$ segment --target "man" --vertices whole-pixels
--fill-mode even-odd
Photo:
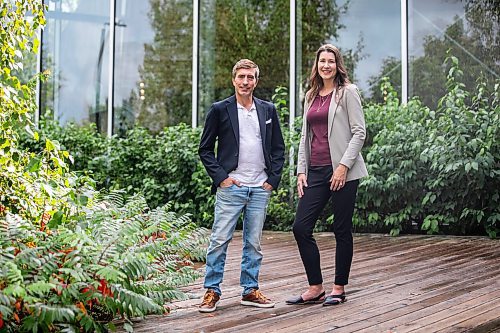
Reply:
[[[215,213],[210,242],[207,252],[206,271],[204,286],[207,290],[199,308],[199,312],[210,312],[215,311],[221,295],[220,284],[223,279],[224,268],[228,244],[231,240],[239,217],[243,211],[243,249],[241,265],[240,285],[243,289],[241,303],[243,305],[265,308],[274,307],[274,303],[259,291],[258,277],[262,259],[260,242],[268,203],[272,190],[278,187],[284,162],[284,143],[276,110],[273,104],[253,97],[253,92],[258,83],[259,69],[255,63],[247,59],[242,59],[235,64],[232,71],[232,80],[235,90],[235,95],[213,104],[207,114],[204,128],[199,147],[199,156],[213,182],[212,191],[216,194]],[[214,151],[217,140],[217,156]]]

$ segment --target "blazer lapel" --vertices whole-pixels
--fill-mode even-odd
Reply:
[[[267,117],[265,108],[263,106],[260,101],[254,98],[254,102],[256,107],[258,118],[261,136],[263,148],[265,147],[266,129],[266,123]]]
[[[226,108],[231,122],[237,145],[239,148],[239,126],[238,113],[237,106],[236,97],[233,95],[228,104]]]
[[[328,118],[328,137],[330,137],[336,112],[339,104],[342,97],[343,92],[343,88],[339,91],[334,93],[332,96],[331,102],[329,107]],[[340,97],[339,102],[338,104],[336,98],[337,93]]]

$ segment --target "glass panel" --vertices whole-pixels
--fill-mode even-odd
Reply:
[[[341,50],[351,81],[359,87],[365,98],[380,100],[379,84],[382,77],[388,76],[396,89],[400,92],[401,80],[401,33],[400,0],[380,0],[371,2],[360,0],[349,0],[309,1],[301,0],[301,12],[298,12],[298,28],[297,43],[301,46],[302,54],[296,58],[301,59],[299,75],[302,90],[298,96],[297,106],[301,109],[305,92],[308,88],[307,84],[316,51],[321,44],[331,43]],[[323,10],[315,10],[319,7]]]
[[[157,132],[166,126],[182,122],[191,123],[192,43],[192,18],[193,10],[192,1],[183,0],[171,1],[152,0],[148,1],[117,0],[116,5],[117,24],[116,29],[114,100],[114,133],[121,133],[135,123]]]
[[[43,33],[42,62],[42,68],[51,70],[51,76],[48,82],[42,84],[41,97],[41,107],[42,113],[53,112],[54,117],[59,120],[61,124],[71,121],[79,123],[96,122],[100,131],[105,133],[107,121],[107,111],[109,63],[109,1],[99,0],[50,0],[46,2],[49,8],[47,15],[48,22]]]
[[[33,80],[38,70],[37,66],[38,56],[37,54],[33,52],[32,48],[24,50],[21,50],[22,54],[22,67],[20,71],[13,69],[12,75],[17,77],[21,82],[22,84],[26,84],[32,80]],[[38,29],[36,35],[31,38],[32,42],[36,37],[40,42],[40,33],[41,29]],[[31,15],[25,18],[32,24],[32,17]]]
[[[489,80],[499,79],[500,54],[498,44],[498,37],[500,29],[500,8],[494,1],[484,0],[465,1],[455,0],[410,0],[408,4],[409,8],[409,54],[410,58],[409,69],[409,96],[419,96],[426,105],[432,108],[436,108],[439,98],[446,93],[446,77],[449,67],[444,65],[448,50],[457,58],[464,73],[462,81],[470,89],[474,86],[477,78],[482,75]]]
[[[264,1],[224,0],[200,0],[200,24],[199,108],[199,123],[204,124],[205,113],[214,101],[223,99],[235,93],[231,80],[231,69],[237,61],[243,58],[252,59],[260,68],[260,79],[254,95],[259,98],[270,100],[277,86],[288,86],[289,60],[289,0]]]

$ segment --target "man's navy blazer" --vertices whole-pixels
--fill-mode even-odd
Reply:
[[[238,165],[239,147],[239,124],[236,98],[235,94],[227,99],[214,103],[208,111],[198,151],[200,158],[213,182],[212,192],[214,192],[221,182],[227,178],[229,173],[236,169]],[[275,106],[271,103],[253,97],[259,122],[266,168],[265,171],[268,176],[267,182],[276,189],[279,184],[284,163],[284,157],[285,147]],[[217,141],[217,154],[214,153]]]

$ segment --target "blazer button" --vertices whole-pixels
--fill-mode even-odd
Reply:
[[[235,153],[234,156],[237,157],[238,157],[238,153]]]

